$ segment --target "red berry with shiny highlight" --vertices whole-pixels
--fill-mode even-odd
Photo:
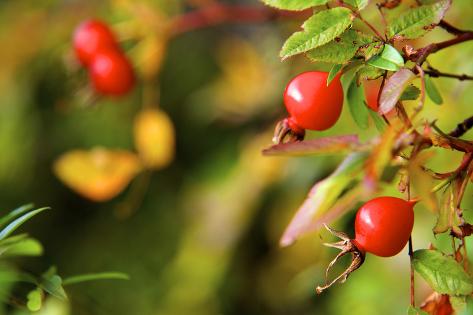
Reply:
[[[119,49],[115,36],[110,28],[104,23],[98,20],[88,20],[81,23],[76,29],[73,36],[73,45],[76,56],[83,66],[89,66],[97,53],[102,50],[107,49]]]
[[[90,72],[90,78],[95,91],[99,94],[103,95],[120,96],[125,94],[132,90],[135,81],[133,69],[131,63],[125,55],[119,51],[115,50],[105,50],[96,54],[92,62],[89,70]]]
[[[327,83],[328,72],[311,71],[302,73],[291,80],[287,86],[284,95],[284,102],[291,119],[299,128],[313,130],[325,130],[333,126],[339,118],[342,110],[343,100],[343,90],[340,81],[340,75],[337,75],[327,87]]]
[[[412,231],[414,222],[414,215],[413,208],[416,203],[415,201],[406,201],[402,199],[394,197],[378,197],[367,202],[358,210],[355,221],[355,238],[354,242],[358,249],[365,252],[369,252],[378,256],[387,257],[393,256],[397,254],[404,248],[408,241]]]

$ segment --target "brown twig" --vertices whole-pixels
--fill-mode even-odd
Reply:
[[[473,128],[473,116],[472,116],[462,121],[464,122],[459,123],[456,128],[449,133],[448,134],[449,136],[458,138],[465,134],[466,132],[472,128]]]
[[[429,66],[427,70],[423,70],[425,71],[423,72],[431,77],[436,78],[442,77],[451,78],[457,79],[461,81],[469,80],[473,80],[473,76],[468,75],[464,74],[454,74],[442,72]]]
[[[191,31],[216,25],[227,23],[258,23],[281,18],[287,18],[291,19],[298,18],[303,19],[308,18],[312,13],[311,9],[298,12],[292,12],[274,9],[262,6],[235,5],[219,3],[215,3],[187,13],[175,17],[170,24],[170,33],[174,36]]]
[[[409,56],[409,60],[414,61],[417,65],[421,66],[425,61],[430,54],[434,53],[446,48],[468,41],[473,40],[473,31],[464,31],[454,38],[449,40],[437,43],[433,43],[429,45],[417,50],[417,52]]]
[[[437,25],[447,31],[449,33],[455,35],[459,35],[469,32],[467,31],[461,30],[444,20],[441,20],[439,24]]]

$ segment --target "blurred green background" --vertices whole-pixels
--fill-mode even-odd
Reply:
[[[315,295],[315,285],[323,282],[325,266],[336,255],[334,250],[322,248],[322,240],[330,237],[325,233],[313,233],[289,248],[278,248],[279,237],[314,182],[329,174],[343,157],[336,156],[283,159],[262,156],[260,150],[270,144],[274,123],[283,116],[282,91],[291,76],[308,69],[328,69],[327,65],[311,64],[300,57],[282,63],[277,56],[284,39],[299,26],[300,20],[279,20],[250,24],[224,24],[185,33],[171,39],[163,55],[162,66],[155,77],[142,79],[131,95],[121,99],[100,98],[92,104],[83,97],[88,76],[72,61],[71,38],[74,28],[84,19],[98,17],[110,23],[123,40],[123,45],[138,70],[148,65],[139,52],[144,37],[135,38],[134,34],[163,37],[161,25],[166,19],[211,4],[212,0],[134,0],[81,1],[67,0],[1,0],[0,8],[0,208],[3,212],[28,202],[52,207],[53,211],[34,219],[23,228],[43,243],[45,250],[43,257],[14,261],[18,266],[38,274],[55,264],[61,276],[115,269],[130,274],[131,281],[106,281],[81,284],[68,288],[69,303],[52,301],[41,314],[111,314],[120,315],[305,314],[404,314],[409,302],[409,263],[406,251],[392,258],[367,257],[366,264],[342,286],[337,285],[321,296]],[[155,101],[174,121],[176,137],[176,155],[171,165],[158,171],[138,175],[127,189],[111,201],[99,203],[88,201],[65,186],[52,171],[53,162],[68,150],[100,147],[133,151],[133,119],[148,100],[146,90],[155,91]],[[441,107],[428,103],[423,114],[428,119],[438,118],[438,126],[447,131],[472,113],[473,90],[469,82],[435,79],[446,101]],[[441,52],[430,58],[431,64],[444,71],[473,74],[473,44],[468,43]],[[417,208],[413,247],[422,248],[433,242],[441,248],[448,248],[448,238],[434,239],[431,232],[436,217],[421,205]],[[470,0],[456,0],[446,19],[460,28],[473,28],[473,7]],[[342,117],[333,129],[322,134],[360,133],[364,140],[377,134],[376,129],[359,132],[345,107]],[[462,156],[440,150],[430,164],[439,171],[453,170]],[[429,42],[449,38],[445,32],[436,30],[414,45],[419,48]],[[351,232],[354,211],[335,224],[336,228]],[[426,284],[418,280],[417,300],[422,301],[430,292]],[[365,16],[380,26],[377,11],[372,8]],[[470,188],[463,204],[467,211],[473,207]],[[399,195],[393,183],[384,193]],[[235,3],[257,5],[256,0]],[[310,138],[321,134],[309,133]]]

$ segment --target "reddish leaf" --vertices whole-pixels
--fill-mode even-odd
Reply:
[[[427,312],[431,315],[450,315],[454,313],[453,309],[450,303],[448,295],[442,295],[434,291],[421,305],[421,309]]]
[[[394,108],[396,104],[399,100],[405,89],[414,78],[416,78],[414,73],[408,69],[401,69],[395,73],[387,80],[385,85],[381,93],[378,112],[381,114],[386,114]]]
[[[358,135],[344,135],[342,136],[334,136],[301,141],[278,144],[272,146],[262,151],[264,155],[302,155],[325,154],[337,153],[358,150],[362,150],[363,146],[359,141]]]
[[[346,211],[351,209],[355,202],[359,199],[363,192],[360,188],[352,190],[340,198],[344,190],[355,180],[362,169],[365,160],[366,154],[357,153],[349,156],[340,165],[335,172],[325,179],[315,184],[309,193],[307,198],[298,210],[285,231],[280,241],[280,246],[287,246],[293,243],[303,234],[319,228],[324,223],[328,223],[342,214]]]

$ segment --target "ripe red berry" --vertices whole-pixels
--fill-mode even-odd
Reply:
[[[416,202],[408,201],[394,197],[381,197],[370,200],[366,203],[358,210],[355,221],[355,244],[360,250],[372,253],[378,256],[389,257],[397,254],[404,248],[408,241],[413,228],[414,218],[413,208]]]
[[[99,94],[117,96],[123,95],[130,91],[133,88],[135,79],[133,69],[131,64],[127,57],[124,54],[117,50],[104,50],[97,53],[93,59],[90,68],[90,78],[95,91]]]
[[[342,110],[343,100],[343,90],[340,81],[340,75],[337,75],[329,85],[326,84],[328,75],[327,72],[312,71],[302,73],[291,80],[287,86],[284,95],[284,103],[290,115],[290,119],[301,128],[312,130],[326,130],[335,124],[340,116]]]
[[[394,197],[378,197],[367,202],[358,210],[355,221],[355,239],[350,239],[348,235],[342,232],[336,231],[327,226],[324,226],[333,234],[342,240],[336,243],[324,244],[330,247],[334,247],[342,250],[329,265],[326,272],[327,274],[335,263],[343,256],[350,253],[352,254],[352,261],[349,267],[340,275],[330,282],[316,288],[317,294],[322,292],[337,282],[344,282],[350,274],[360,267],[364,261],[366,252],[374,254],[378,256],[389,257],[397,254],[404,248],[408,241],[413,228],[414,218],[413,208],[417,201],[406,201],[402,199]]]
[[[379,82],[375,81],[368,81],[365,85],[365,95],[367,104],[370,109],[376,112],[378,111],[378,95],[380,87],[380,86]]]
[[[89,66],[91,63],[95,54],[104,49],[118,49],[118,45],[115,36],[109,27],[104,23],[98,20],[88,20],[81,23],[76,29],[73,36],[73,45],[75,53],[80,62],[85,66]]]

